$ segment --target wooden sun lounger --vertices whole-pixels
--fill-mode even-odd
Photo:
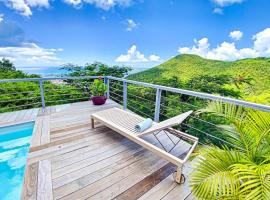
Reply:
[[[159,123],[153,123],[152,127],[143,132],[139,133],[135,131],[135,125],[143,121],[144,118],[134,113],[124,110],[117,108],[112,108],[97,112],[91,115],[92,128],[94,128],[94,122],[95,120],[101,123],[124,136],[129,139],[138,144],[177,166],[177,170],[174,178],[177,183],[182,183],[182,167],[184,163],[185,163],[196,146],[198,142],[198,138],[195,137],[174,129],[172,127],[181,123],[193,112],[191,111],[187,112]],[[175,156],[164,150],[157,147],[141,138],[140,137],[147,134],[154,134],[161,131],[166,131],[171,132],[179,137],[193,142],[193,144],[187,153],[184,159],[181,159]]]

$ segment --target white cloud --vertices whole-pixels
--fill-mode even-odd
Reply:
[[[84,0],[85,3],[87,3],[95,5],[95,6],[104,10],[108,10],[116,6],[120,6],[125,7],[129,6],[132,2],[134,0]]]
[[[226,6],[239,3],[241,3],[245,0],[212,0],[213,2],[219,6],[223,7]]]
[[[229,37],[236,41],[240,40],[243,36],[243,33],[242,32],[237,30],[238,31],[234,31],[230,32]]]
[[[124,7],[130,6],[133,1],[134,0],[64,0],[64,2],[74,6],[76,6],[80,5],[84,3],[86,4],[90,4],[95,5],[95,6],[104,10],[109,10],[117,6]]]
[[[195,44],[194,46],[190,48],[188,47],[180,47],[178,51],[179,52],[183,54],[193,54],[200,55],[204,57],[205,57],[207,53],[209,50],[209,46],[210,46],[208,42],[208,38],[202,38],[202,39],[198,41],[196,40],[194,40]]]
[[[261,52],[261,56],[269,56],[270,54],[270,28],[266,28],[266,29],[260,32],[253,36],[254,44],[254,50]]]
[[[159,62],[160,61],[160,57],[156,55],[150,55],[149,57],[149,61],[155,62]]]
[[[32,14],[31,8],[36,7],[43,7],[48,8],[49,6],[49,0],[4,0],[5,5],[12,9],[16,10],[19,14],[24,15],[22,16],[30,17]]]
[[[48,49],[40,47],[37,44],[33,43],[23,43],[22,46],[10,47],[0,47],[0,58],[7,58],[17,63],[25,63],[30,64],[39,63],[47,63],[45,64],[54,63],[58,63],[60,59],[57,57],[56,53],[63,51],[62,49]]]
[[[31,7],[43,7],[48,8],[49,6],[49,0],[25,0],[26,3]]]
[[[131,19],[127,19],[127,26],[126,30],[129,31],[131,31],[139,25],[139,24],[135,22],[135,21]]]
[[[210,0],[215,4],[216,8],[214,8],[213,13],[216,14],[223,15],[223,8],[227,6],[230,6],[234,4],[239,4],[243,2],[244,1],[246,0]]]
[[[213,13],[221,15],[223,14],[223,9],[219,8],[214,8]]]
[[[132,45],[130,49],[127,52],[127,54],[122,54],[114,60],[117,62],[131,63],[142,62],[156,62],[160,61],[160,57],[156,55],[150,55],[148,58],[143,54],[139,51],[137,49],[136,45]]]
[[[50,64],[59,64],[60,60],[57,55],[60,52],[64,49],[45,48],[41,47],[35,43],[30,39],[26,38],[25,35],[24,30],[22,29],[15,23],[4,20],[0,25],[0,59],[5,58],[9,59],[14,62],[15,65],[18,66],[33,64],[43,65]]]
[[[54,1],[52,0],[0,0],[4,2],[6,6],[16,11],[20,14],[24,16],[28,17],[32,16],[32,8],[36,7],[43,8],[49,8],[50,4],[50,1]],[[84,3],[86,4],[90,4],[95,5],[95,6],[104,10],[109,10],[117,6],[124,7],[130,6],[132,4],[133,0],[64,0],[62,1],[66,3],[76,7]]]
[[[65,3],[75,6],[77,6],[81,4],[81,0],[64,0]]]
[[[0,24],[4,19],[4,14],[0,14]]]
[[[235,44],[234,42],[223,42],[220,44],[215,48],[210,48],[210,45],[208,41],[208,38],[203,38],[199,41],[195,40],[195,44],[191,47],[180,47],[178,50],[179,53],[184,54],[195,54],[209,59],[222,60],[230,61],[235,60],[246,58],[263,57],[270,57],[270,28],[266,28],[266,29],[260,32],[253,36],[253,43],[254,43],[253,47],[249,48],[244,48],[238,49]]]

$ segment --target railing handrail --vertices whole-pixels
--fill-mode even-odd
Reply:
[[[270,112],[270,106],[251,102],[232,98],[228,97],[221,96],[199,92],[184,89],[176,88],[148,83],[131,80],[109,76],[101,76],[103,78],[108,79],[119,81],[132,84],[151,88],[159,90],[172,92],[175,93],[187,95],[204,99],[212,100],[230,103],[240,106],[242,106],[268,112]],[[60,80],[68,80],[89,79],[94,79],[100,77],[100,76],[79,76],[75,77],[59,77],[37,78],[33,78],[11,79],[4,79],[0,80],[0,83],[21,82],[43,81]]]
[[[103,78],[107,76],[78,76],[76,77],[55,77],[39,78],[28,78],[12,79],[1,79],[0,82],[1,83],[19,82],[25,82],[42,81],[59,80],[68,80],[66,79],[70,80],[85,79],[93,79],[101,77]]]

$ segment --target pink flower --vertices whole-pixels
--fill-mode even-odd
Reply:
[[[99,76],[98,79],[101,80],[102,80],[102,76]]]

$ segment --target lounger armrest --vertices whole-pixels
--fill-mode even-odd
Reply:
[[[194,112],[192,111],[188,111],[172,118],[168,119],[158,123],[156,123],[150,128],[141,133],[138,134],[138,136],[141,136],[147,134],[154,133],[154,132],[163,130],[180,124],[188,117]]]

